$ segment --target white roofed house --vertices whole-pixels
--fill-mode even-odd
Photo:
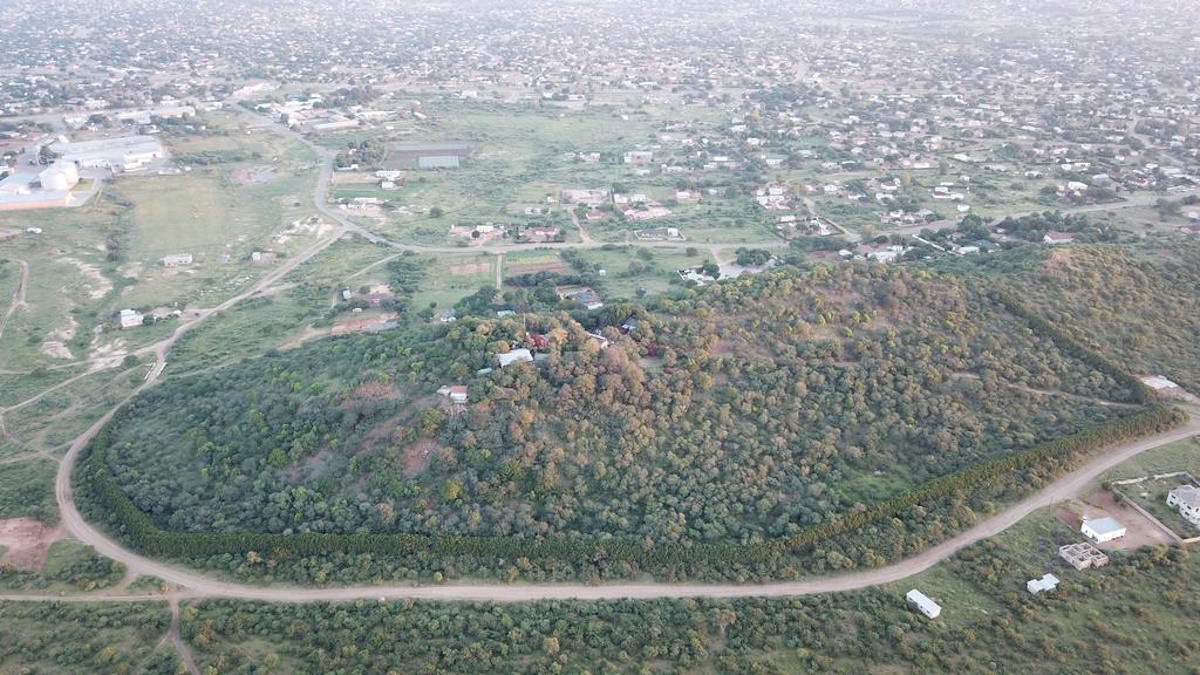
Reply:
[[[941,607],[926,595],[916,589],[912,589],[906,595],[906,601],[927,617],[930,618],[937,618],[941,612]]]
[[[161,261],[164,266],[169,267],[189,265],[193,262],[193,258],[191,254],[185,253],[180,254],[171,254],[164,257]]]
[[[1186,484],[1169,491],[1166,502],[1168,506],[1177,508],[1181,516],[1196,527],[1200,527],[1200,489],[1192,485]]]
[[[132,309],[122,309],[119,314],[119,318],[120,328],[123,330],[142,326],[144,323],[144,315]]]
[[[452,403],[465,406],[468,402],[468,387],[465,385],[447,385],[438,389],[437,394],[448,397]]]
[[[515,363],[524,362],[532,363],[533,359],[532,354],[529,349],[521,348],[504,353],[497,354],[498,362],[501,368],[506,367]]]
[[[1085,517],[1082,522],[1081,531],[1088,538],[1097,543],[1102,543],[1114,540],[1125,536],[1126,528],[1113,518],[1109,517],[1094,519],[1089,519]]]
[[[1055,575],[1047,573],[1040,579],[1033,579],[1028,581],[1026,585],[1028,592],[1035,595],[1042,592],[1053,591],[1059,583],[1059,579]]]

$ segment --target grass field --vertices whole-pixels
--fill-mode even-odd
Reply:
[[[53,482],[58,463],[42,457],[35,457],[27,460],[0,465],[0,519],[27,517],[33,518],[47,524],[52,524],[58,521],[58,512],[55,500]]]
[[[426,308],[432,303],[437,303],[436,307],[449,307],[460,299],[476,292],[483,286],[495,286],[497,257],[489,253],[473,252],[460,255],[438,255],[426,273],[420,292],[414,295],[412,305],[414,309]],[[508,269],[510,257],[517,254],[505,254],[503,264]]]
[[[9,433],[20,439],[19,446],[25,451],[35,451],[56,454],[64,450],[65,445],[81,433],[108,409],[127,396],[142,379],[150,366],[144,362],[131,368],[119,367],[90,374],[61,389],[51,392],[32,404],[6,414],[5,426]]]
[[[1107,481],[1135,478],[1148,475],[1181,471],[1188,471],[1196,476],[1200,476],[1200,438],[1193,437],[1163,446],[1144,453],[1103,474],[1102,480]]]
[[[695,255],[688,255],[687,248],[640,248],[621,246],[615,246],[611,249],[591,249],[580,252],[580,257],[601,267],[607,271],[601,290],[606,298],[635,298],[638,287],[644,289],[648,295],[662,293],[681,284],[677,269],[697,266],[713,260],[710,249],[698,248]]]

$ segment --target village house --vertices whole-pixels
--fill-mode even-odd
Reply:
[[[1167,505],[1178,509],[1181,516],[1193,525],[1200,527],[1200,489],[1191,484],[1184,484],[1170,491],[1167,497]]]
[[[1090,519],[1086,517],[1082,520],[1081,531],[1084,535],[1096,543],[1105,543],[1125,536],[1126,528],[1113,518],[1109,517]]]
[[[1072,233],[1058,232],[1047,232],[1042,239],[1044,243],[1052,245],[1066,244],[1074,242],[1074,236]]]
[[[653,160],[654,155],[653,151],[645,150],[637,150],[624,153],[623,159],[625,164],[638,165],[645,165],[650,164]]]
[[[1028,581],[1026,586],[1029,593],[1036,595],[1040,593],[1054,590],[1059,583],[1059,579],[1055,575],[1047,573],[1040,579],[1033,579]]]
[[[515,363],[532,363],[534,359],[529,349],[523,348],[518,349],[514,349],[508,352],[497,354],[498,363],[501,368],[507,367]]]
[[[447,385],[438,389],[437,394],[448,397],[452,403],[459,405],[464,405],[468,403],[468,389],[466,385]]]
[[[144,325],[144,315],[132,309],[122,309],[119,314],[119,325],[122,330],[138,327]]]

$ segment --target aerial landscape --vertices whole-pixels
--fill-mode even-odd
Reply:
[[[0,648],[0,673],[220,674],[291,673],[1200,673],[1200,47],[1191,0],[1033,2],[666,0],[271,1],[91,0],[61,5],[16,0],[0,6]]]

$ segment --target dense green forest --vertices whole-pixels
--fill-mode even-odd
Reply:
[[[784,599],[545,602],[507,605],[361,601],[352,605],[274,605],[211,600],[183,608],[182,630],[202,668],[213,665],[221,673],[744,673],[748,674],[819,673],[1195,673],[1200,646],[1200,600],[1192,590],[1200,580],[1200,559],[1183,549],[1149,549],[1116,560],[1106,568],[1077,573],[1057,565],[1053,546],[1074,536],[1059,524],[1058,535],[981,543],[963,551],[941,572],[957,593],[946,597],[935,581],[916,582],[946,605],[941,618],[931,622],[904,606],[905,584],[849,594]],[[1025,592],[1024,581],[1047,564],[1064,580],[1055,593],[1034,597]]]
[[[415,331],[338,338],[172,381],[149,391],[124,410],[98,439],[81,475],[98,481],[81,492],[104,505],[93,512],[156,553],[206,558],[205,564],[251,574],[274,576],[285,559],[288,577],[323,582],[342,569],[359,570],[350,579],[496,573],[537,578],[629,576],[648,569],[666,577],[712,575],[740,579],[879,564],[922,548],[1049,477],[1098,444],[1161,428],[1172,416],[1143,407],[1147,394],[1138,382],[1026,310],[1020,302],[951,277],[887,266],[844,266],[767,274],[662,298],[648,310],[607,306],[582,324],[563,314],[462,321]],[[524,346],[538,352],[538,362],[495,369],[495,354]],[[458,408],[433,391],[445,384],[467,384],[471,403]],[[819,544],[799,561],[781,555]],[[539,557],[566,559],[564,564],[527,561]]]

